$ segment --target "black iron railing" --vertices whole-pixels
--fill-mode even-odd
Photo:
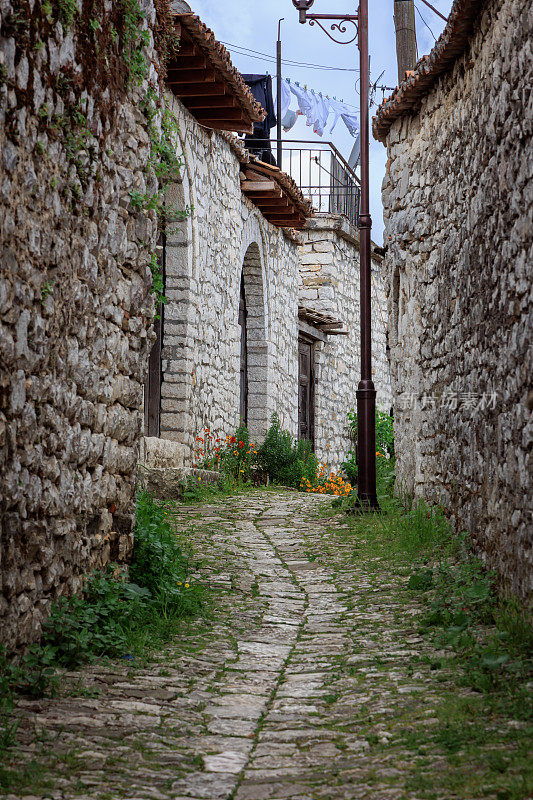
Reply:
[[[360,192],[360,182],[354,171],[331,142],[320,142],[308,140],[284,140],[282,142],[282,169],[293,178],[305,196],[311,200],[316,211],[344,214],[355,227],[358,223]],[[272,138],[271,143],[275,153],[277,140]]]

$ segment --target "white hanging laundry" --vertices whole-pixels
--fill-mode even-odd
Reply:
[[[308,117],[308,116],[313,104],[309,96],[308,92],[297,84],[292,84],[292,82],[289,86],[291,92],[296,96],[299,108],[302,114]]]
[[[306,115],[307,119],[306,124],[314,129],[316,125],[318,114],[318,99],[313,90],[307,92],[309,100],[309,107]]]
[[[301,112],[297,112],[291,109],[288,109],[282,119],[282,125],[285,132],[288,132],[294,125],[296,121],[298,116]]]
[[[350,155],[348,160],[348,164],[352,170],[355,170],[359,162],[360,156],[360,132],[356,138]]]
[[[282,121],[290,107],[291,95],[290,89],[286,79],[281,80],[281,115]]]
[[[352,136],[356,137],[359,131],[359,125],[357,117],[352,113],[342,113],[341,117],[349,131]]]
[[[329,130],[330,133],[332,133],[336,125],[339,118],[343,114],[349,114],[350,112],[346,104],[340,102],[335,99],[330,98],[329,101],[331,109],[334,114],[334,119],[332,124]]]
[[[325,98],[320,93],[317,97],[316,119],[315,121],[314,132],[321,136],[322,136],[326,127],[328,118],[330,111],[329,100]]]

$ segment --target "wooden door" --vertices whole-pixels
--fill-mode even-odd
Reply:
[[[144,388],[144,412],[145,432],[146,436],[160,437],[161,379],[161,356],[162,348],[164,304],[159,304],[156,311],[158,319],[154,319],[154,327],[156,338],[149,357],[147,376]],[[166,246],[165,234],[161,234],[158,245],[162,248],[158,250],[160,263],[163,274],[163,282],[165,278],[165,268]]]
[[[313,342],[300,338],[298,343],[299,357],[299,376],[298,419],[298,434],[300,439],[309,439],[314,447],[314,383],[315,379],[314,372],[314,346]]]
[[[240,298],[239,307],[240,345],[240,415],[242,421],[247,425],[248,419],[248,376],[247,353],[247,319],[246,302],[244,284],[244,280],[241,276]]]

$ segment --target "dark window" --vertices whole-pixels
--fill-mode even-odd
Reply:
[[[309,439],[314,447],[314,384],[315,380],[314,371],[314,343],[301,338],[298,343],[299,355],[299,384],[298,413],[298,435],[300,439]]]
[[[247,352],[247,319],[246,302],[244,284],[244,278],[241,276],[240,298],[239,309],[240,343],[240,418],[246,425],[248,421],[248,375]]]
[[[159,304],[156,313],[158,317],[154,322],[154,327],[156,338],[149,357],[147,377],[144,388],[145,435],[159,437],[160,431],[161,387],[162,376],[161,371],[161,358],[163,327],[164,304]],[[161,234],[159,241],[159,263],[162,269],[164,283],[165,279],[166,243],[165,235]]]

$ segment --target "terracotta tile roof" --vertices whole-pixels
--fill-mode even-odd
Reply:
[[[253,123],[264,119],[266,112],[255,98],[239,72],[232,64],[229,52],[215,37],[214,33],[193,13],[177,13],[172,16],[176,27],[180,35],[181,46],[168,65],[166,82],[170,89],[188,106],[191,112],[201,123],[203,119],[209,120],[210,111],[216,123],[220,118],[220,123],[210,126],[220,129],[243,131],[252,129]],[[203,95],[210,101],[205,104],[199,103]],[[229,102],[217,103],[217,96],[222,98]],[[197,86],[198,94],[193,93]],[[199,61],[204,63],[198,66]]]
[[[414,70],[406,72],[406,77],[394,91],[392,95],[382,103],[373,119],[373,134],[376,139],[385,142],[388,131],[395,120],[416,108],[421,98],[429,92],[436,79],[453,64],[459,55],[463,53],[468,43],[474,21],[485,4],[485,0],[454,0],[445,29],[435,44],[430,54],[420,59]]]
[[[258,159],[253,154],[249,154],[249,162],[252,166],[256,165],[266,174],[272,177],[278,184],[284,193],[288,195],[294,204],[306,218],[312,216],[314,212],[312,201],[305,197],[303,193],[293,178],[289,175],[274,165],[266,164]]]

